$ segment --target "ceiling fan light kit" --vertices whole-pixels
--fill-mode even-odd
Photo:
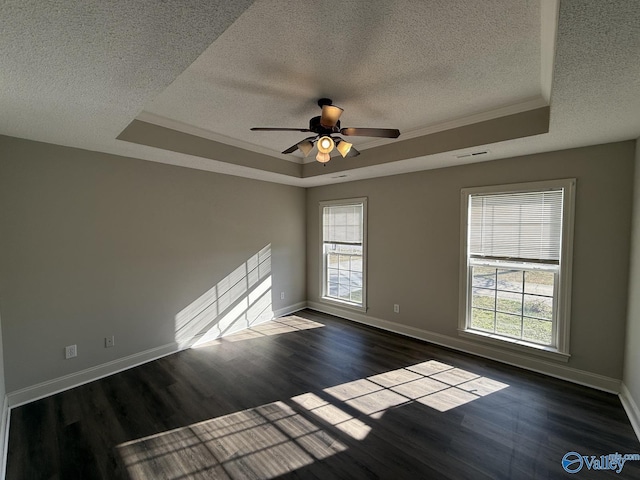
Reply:
[[[322,113],[320,123],[323,127],[328,128],[333,128],[337,123],[344,109],[330,104],[326,104],[322,106]]]
[[[303,141],[297,144],[297,148],[303,153],[304,157],[307,157],[315,145],[309,140],[303,140]]]
[[[363,136],[389,138],[398,138],[401,132],[397,129],[377,128],[340,128],[340,118],[344,110],[332,104],[332,99],[322,98],[317,102],[322,110],[321,115],[311,118],[307,129],[295,128],[267,127],[252,127],[251,131],[288,131],[311,132],[317,136],[307,138],[283,151],[285,155],[300,150],[306,158],[312,150],[315,142],[318,150],[316,161],[325,164],[330,160],[330,153],[335,148],[343,158],[356,156],[360,154],[351,144],[338,137],[334,140],[330,135],[335,134],[341,134],[347,136]]]
[[[317,143],[317,147],[319,152],[329,154],[333,149],[335,145],[335,144],[331,137],[327,136],[322,136]]]
[[[340,141],[339,141],[336,147],[336,148],[343,158],[346,158],[347,155],[350,151],[353,145],[350,143],[343,140],[342,140]]]
[[[330,160],[330,156],[329,153],[318,152],[316,156],[316,160],[321,163],[325,164]]]

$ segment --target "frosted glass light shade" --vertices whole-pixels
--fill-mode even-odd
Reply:
[[[304,157],[307,157],[313,148],[313,144],[310,140],[305,140],[297,144],[298,149],[303,153]]]
[[[316,156],[316,160],[321,163],[327,163],[330,159],[330,155],[327,153],[318,152]]]
[[[322,126],[330,128],[336,125],[344,109],[333,105],[323,105],[322,110],[321,118],[320,122]]]
[[[318,150],[319,152],[327,154],[331,152],[335,146],[333,139],[332,138],[328,136],[324,136],[319,139],[317,143]]]
[[[343,158],[345,158],[353,145],[350,143],[343,140],[344,141],[340,141],[337,145],[336,148]]]

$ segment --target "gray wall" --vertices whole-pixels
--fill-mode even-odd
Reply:
[[[629,299],[629,310],[628,314],[623,381],[637,407],[640,408],[640,281],[640,138],[636,143],[636,162],[635,181],[636,187],[634,199],[633,217],[632,250],[630,272]]]
[[[265,247],[271,245],[272,306],[275,311],[305,300],[305,189],[297,188],[0,136],[0,302],[7,392],[13,391],[154,348],[176,342],[175,316]],[[65,361],[62,347],[77,343],[79,357]],[[104,337],[115,334],[116,348],[104,348]],[[280,292],[285,292],[285,300],[280,300]]]
[[[625,331],[635,142],[623,142],[469,165],[332,185],[310,189],[307,194],[307,293],[309,301],[318,303],[320,272],[318,201],[368,196],[368,316],[457,338],[460,229],[460,188],[563,178],[577,178],[571,332],[570,367],[618,379],[622,379],[623,351]],[[393,303],[400,304],[400,314],[393,313]]]
[[[2,405],[4,401],[6,392],[5,381],[5,375],[4,362],[3,349],[2,326],[1,315],[0,318],[0,405]],[[4,438],[0,440],[0,447],[3,445]],[[3,449],[0,448],[0,453]]]
[[[2,460],[0,460],[0,477],[4,473],[6,465],[5,464],[6,460],[5,449],[7,446],[4,441],[8,438],[8,432],[5,432],[8,428],[8,411],[6,417],[5,416],[5,412],[1,406],[0,409],[0,433],[0,455],[2,455]],[[2,327],[0,318],[0,404],[4,407],[6,398],[5,379],[3,353]],[[7,420],[5,424],[5,419]]]
[[[318,302],[319,280],[318,201],[363,196],[369,197],[369,315],[457,339],[460,213],[459,192],[464,187],[574,177],[578,179],[577,189],[570,367],[622,379],[635,142],[619,143],[314,188],[307,190],[194,170],[0,136],[0,297],[6,390],[10,392],[176,341],[175,316],[267,245],[271,244],[272,308],[276,310],[307,300]],[[631,297],[625,381],[638,403],[640,392],[637,350],[640,334],[640,303]],[[80,356],[64,361],[63,346],[77,343]],[[104,336],[116,335],[116,348],[104,349]],[[632,290],[640,277],[638,261],[632,270]],[[392,304],[401,304],[401,313],[393,314]],[[640,247],[637,234],[633,245]]]

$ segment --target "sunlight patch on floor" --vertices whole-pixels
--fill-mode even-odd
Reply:
[[[270,336],[323,327],[322,323],[317,322],[292,315],[291,316],[283,317],[271,320],[230,335],[210,341],[196,344],[193,348],[199,348],[222,344],[225,342],[236,342]]]
[[[423,404],[443,412],[462,405],[481,397],[508,387],[508,385],[434,360],[425,362],[325,389],[325,392],[359,411],[377,420],[389,409],[413,401]]]
[[[348,448],[334,437],[296,412],[283,402],[276,402],[122,444],[118,448],[132,480],[156,478],[172,479],[195,478],[237,479],[246,478],[270,479],[293,471],[342,451]]]
[[[312,393],[308,393],[291,398],[300,406],[326,422],[334,426],[351,437],[358,440],[363,440],[370,433],[371,428],[360,420],[355,418],[349,414]]]
[[[132,480],[155,478],[178,480],[201,478],[242,479],[272,479],[303,468],[317,461],[347,450],[346,437],[363,442],[387,411],[415,402],[443,412],[453,409],[508,387],[507,384],[434,360],[428,361],[330,387],[316,393],[308,392],[284,401],[279,401],[121,444],[117,447]],[[273,322],[260,329],[252,328],[252,333],[261,336],[324,326],[293,315]],[[246,338],[247,331],[232,336]],[[229,337],[218,341],[234,341]]]

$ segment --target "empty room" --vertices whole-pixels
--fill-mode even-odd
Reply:
[[[6,0],[0,8],[0,478],[10,480],[73,479],[471,479],[640,478],[640,2],[633,0],[340,1],[258,0],[192,1]]]

